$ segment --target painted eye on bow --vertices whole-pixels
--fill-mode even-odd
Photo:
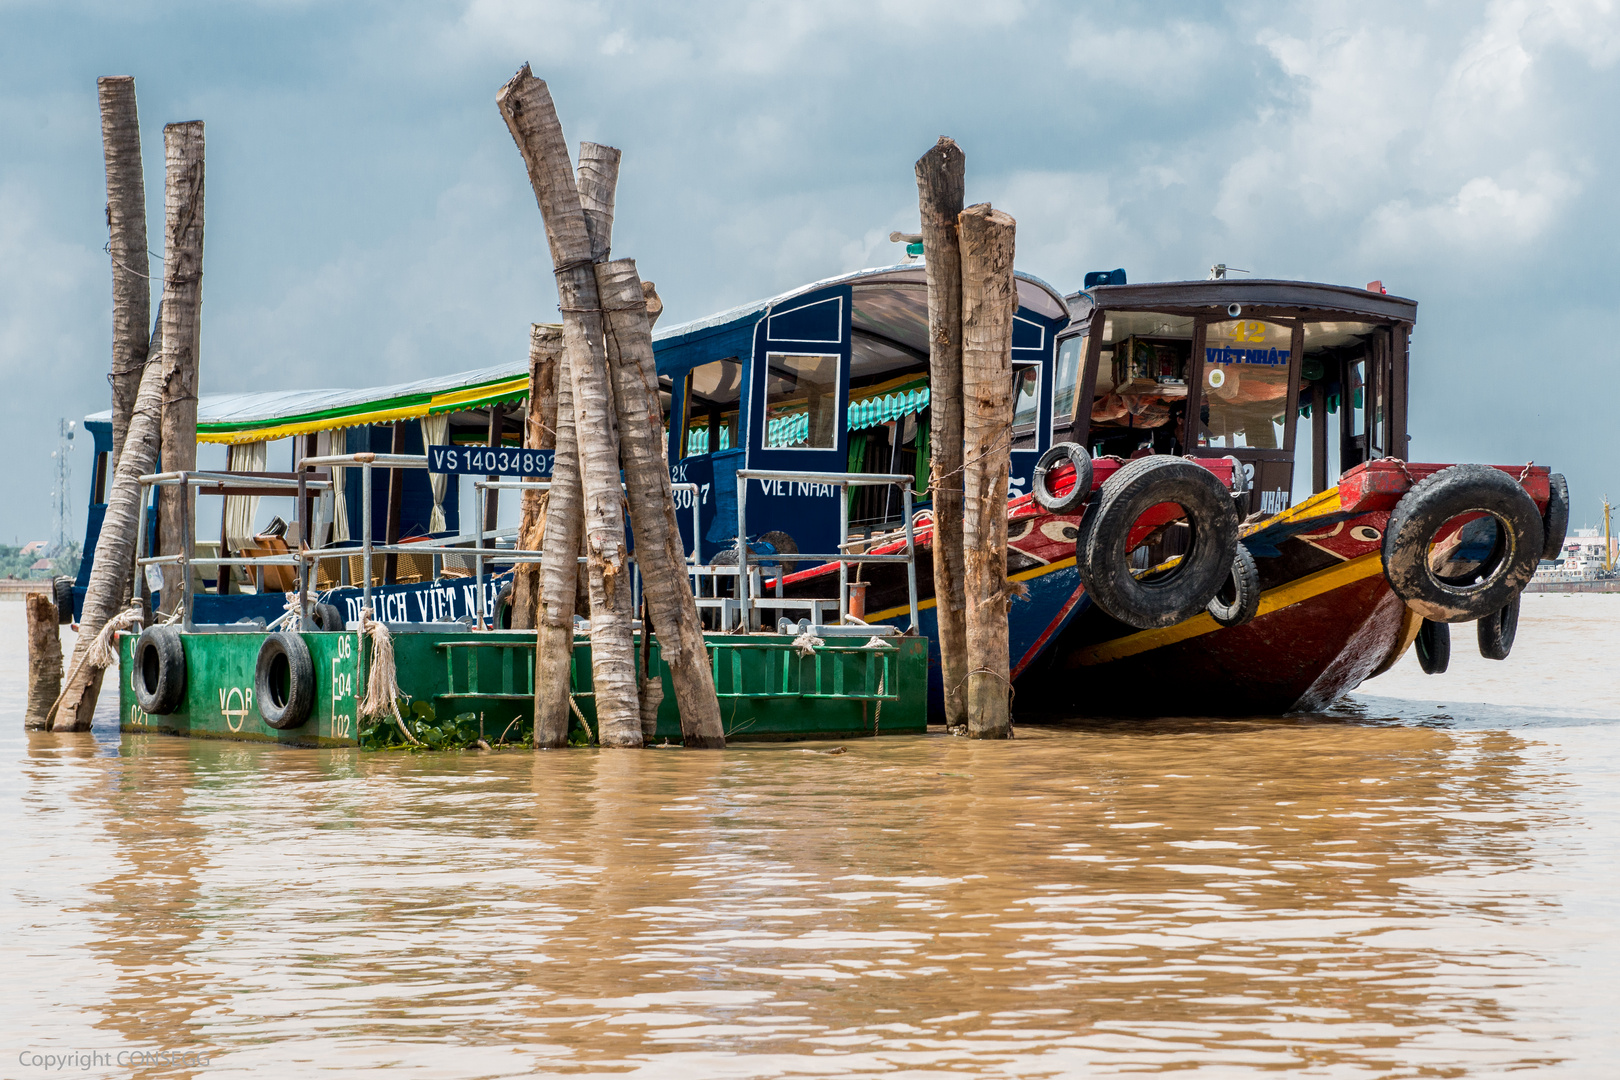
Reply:
[[[1378,529],[1366,525],[1353,527],[1350,531],[1352,538],[1365,542],[1372,543],[1382,540],[1382,534]]]

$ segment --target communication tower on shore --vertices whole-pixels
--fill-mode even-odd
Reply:
[[[52,493],[54,505],[54,534],[51,546],[52,555],[65,551],[73,535],[71,493],[71,467],[68,456],[72,448],[76,425],[75,421],[60,419],[59,424],[59,446],[52,454],[55,466],[55,487]]]

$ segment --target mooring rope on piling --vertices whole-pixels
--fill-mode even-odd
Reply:
[[[359,632],[363,638],[369,638],[372,646],[364,697],[358,704],[358,711],[366,716],[379,717],[391,714],[397,727],[411,745],[422,745],[404,724],[397,702],[403,695],[397,681],[397,672],[391,635],[386,626],[374,620],[371,608],[362,608],[359,620]]]
[[[49,729],[58,713],[61,704],[73,686],[76,679],[87,663],[94,671],[104,671],[118,661],[118,654],[112,643],[117,633],[126,630],[139,621],[141,612],[132,606],[124,609],[105,623],[88,648],[82,653],[64,682],[62,690],[44,717],[44,726]]]

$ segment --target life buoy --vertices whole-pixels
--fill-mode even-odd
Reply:
[[[299,635],[292,633],[267,634],[258,654],[255,675],[255,694],[260,714],[269,726],[283,730],[299,727],[308,720],[315,696],[315,679],[313,662],[308,647]]]
[[[1402,497],[1389,517],[1382,548],[1383,569],[1392,590],[1417,613],[1435,622],[1470,622],[1502,609],[1528,583],[1542,554],[1544,539],[1541,513],[1524,489],[1504,472],[1482,464],[1453,465],[1417,483]],[[1432,546],[1458,517],[1472,514],[1488,515],[1464,526],[1484,549],[1479,559],[1442,559]],[[1446,537],[1460,543],[1465,537],[1461,533]]]
[[[1555,561],[1561,558],[1563,545],[1566,538],[1569,519],[1570,505],[1567,481],[1563,475],[1554,473],[1549,475],[1549,497],[1547,509],[1543,516],[1544,540],[1541,559]]]
[[[186,681],[186,665],[181,634],[175,627],[166,625],[147,628],[137,639],[132,649],[133,687],[137,703],[144,712],[154,715],[166,715],[174,712],[184,700]]]
[[[1061,442],[1053,445],[1039,458],[1033,472],[1032,489],[1034,500],[1051,514],[1069,514],[1091,495],[1093,465],[1084,447],[1072,442]],[[1053,493],[1048,484],[1049,473],[1066,463],[1072,465],[1074,472],[1074,482],[1068,493],[1060,497]]]
[[[1239,626],[1251,621],[1258,612],[1261,596],[1260,580],[1255,559],[1241,540],[1237,545],[1230,572],[1214,598],[1209,601],[1207,611],[1216,622],[1225,627]]]
[[[1449,624],[1424,619],[1416,636],[1414,644],[1420,667],[1426,674],[1440,674],[1445,672],[1449,664],[1450,646]]]
[[[1092,500],[1076,541],[1077,568],[1089,596],[1103,611],[1123,623],[1142,629],[1168,627],[1204,611],[1230,575],[1237,546],[1238,513],[1230,494],[1212,473],[1184,458],[1158,454],[1130,461],[1111,476]],[[1150,574],[1133,573],[1131,532],[1146,511],[1165,502],[1180,506],[1191,529],[1188,551],[1167,568]]]
[[[1495,660],[1505,660],[1510,654],[1515,638],[1522,594],[1515,594],[1508,604],[1498,611],[1487,615],[1477,622],[1478,645],[1483,658]]]

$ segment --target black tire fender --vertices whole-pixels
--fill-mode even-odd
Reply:
[[[331,632],[343,632],[346,628],[346,621],[341,610],[335,605],[327,603],[319,603],[313,606],[311,613],[314,628],[318,631]]]
[[[1482,657],[1493,660],[1506,660],[1513,647],[1519,615],[1522,594],[1516,594],[1503,608],[1480,619],[1477,624],[1478,644]]]
[[[777,557],[776,561],[783,574],[792,574],[800,561],[781,557],[799,554],[801,550],[791,535],[782,530],[771,530],[762,534],[758,539],[762,542],[771,544]]]
[[[507,581],[497,593],[494,601],[491,620],[493,629],[511,629],[514,615],[515,582]]]
[[[59,576],[52,580],[52,598],[58,612],[58,625],[67,625],[73,621],[74,613],[74,579],[66,576]]]
[[[1260,580],[1255,559],[1241,540],[1237,545],[1231,569],[1226,580],[1207,606],[1207,611],[1216,622],[1225,627],[1240,626],[1252,620],[1258,612],[1261,596]]]
[[[1531,579],[1545,546],[1541,514],[1526,491],[1505,472],[1485,465],[1464,464],[1449,467],[1415,484],[1398,502],[1388,521],[1382,547],[1383,568],[1391,589],[1417,613],[1434,622],[1470,622],[1502,609]],[[1478,511],[1496,519],[1494,547],[1477,568],[1462,576],[1444,576],[1434,567],[1430,547],[1435,536],[1453,518]]]
[[[1058,442],[1041,455],[1034,468],[1032,479],[1032,494],[1036,503],[1051,514],[1070,514],[1090,497],[1093,471],[1091,459],[1084,448],[1074,442]],[[1050,489],[1047,482],[1048,474],[1065,463],[1071,464],[1075,471],[1075,483],[1068,494],[1059,498]]]
[[[1184,458],[1157,454],[1131,461],[1111,476],[1091,502],[1076,541],[1077,568],[1089,596],[1102,610],[1120,622],[1142,629],[1169,627],[1203,612],[1230,575],[1238,542],[1239,515],[1229,492],[1211,472]],[[1140,578],[1132,573],[1130,535],[1134,523],[1151,507],[1165,502],[1181,505],[1193,532],[1188,552],[1171,569]]]
[[[1448,624],[1424,619],[1414,642],[1414,646],[1421,669],[1427,674],[1431,675],[1444,673],[1449,665],[1450,647],[1450,633]]]
[[[1544,543],[1541,555],[1541,559],[1556,561],[1561,557],[1569,521],[1570,503],[1567,481],[1563,475],[1555,473],[1549,475],[1549,497],[1547,509],[1543,516]]]
[[[306,723],[312,710],[316,687],[313,662],[307,645],[299,635],[292,633],[267,634],[257,656],[254,687],[259,712],[269,726],[281,730],[296,728]]]
[[[167,715],[173,713],[184,700],[187,677],[183,641],[179,630],[171,625],[149,627],[137,638],[132,651],[132,681],[136,702],[143,711],[152,715]]]

